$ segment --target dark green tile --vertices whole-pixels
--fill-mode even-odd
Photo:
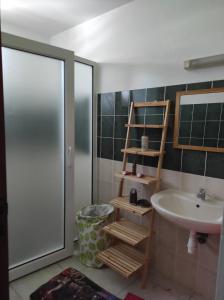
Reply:
[[[101,111],[102,115],[114,115],[115,113],[115,97],[114,93],[103,93],[105,94],[101,94]]]
[[[180,171],[181,161],[181,150],[177,149],[174,149],[172,143],[166,143],[165,148],[165,154],[164,159],[163,168],[171,170]]]
[[[158,158],[154,157],[149,157],[145,156],[143,159],[143,165],[146,166],[154,167],[156,168],[158,164]]]
[[[121,92],[116,92],[115,95],[115,114],[118,115],[128,115],[129,99],[130,98],[129,91],[123,91]]]
[[[140,124],[144,124],[144,115],[139,115],[137,111],[136,113],[133,114],[133,119],[132,123]]]
[[[217,139],[204,139],[204,146],[207,147],[217,147]]]
[[[164,100],[164,87],[156,87],[154,88],[148,88],[147,91],[147,101],[160,101]]]
[[[154,141],[161,141],[162,129],[146,129],[145,131],[145,135],[149,137],[149,140]]]
[[[157,167],[158,163],[158,157],[150,157],[144,156],[143,159],[143,165],[147,166],[156,167]],[[149,141],[149,147],[150,149],[159,150],[160,148],[160,142],[157,142]]]
[[[191,127],[191,122],[180,122],[179,132],[179,136],[182,137],[190,137]]]
[[[218,147],[220,148],[224,148],[224,139],[220,139],[218,143]]]
[[[97,115],[100,116],[101,114],[101,94],[98,94],[97,97]]]
[[[125,146],[125,140],[123,139],[114,139],[114,160],[121,161],[123,161],[123,153],[121,152],[121,148],[122,150]]]
[[[179,85],[167,86],[166,89],[165,98],[166,100],[170,100],[171,101],[171,105],[170,112],[171,114],[175,113],[175,107],[176,97],[176,93],[179,91],[184,91],[186,90],[186,86],[184,83],[183,85]]]
[[[195,122],[196,121],[192,122],[192,124],[191,137],[196,138],[203,138],[204,134],[204,128],[205,124],[204,120],[202,123],[201,121]]]
[[[126,138],[127,128],[125,127],[125,124],[129,123],[128,122],[128,117],[126,116],[115,116],[115,126],[114,137],[117,138]]]
[[[219,178],[224,179],[224,153],[207,152],[207,161],[206,172],[206,176],[211,177]]]
[[[204,121],[206,118],[206,114],[207,104],[195,104],[193,110],[193,120],[196,121]]]
[[[190,145],[195,146],[203,146],[203,138],[191,138],[190,141]]]
[[[213,87],[216,88],[220,88],[224,87],[224,80],[216,80],[218,81],[213,81]]]
[[[113,137],[114,121],[114,116],[102,116],[102,126],[101,131],[102,137],[111,137],[111,138]]]
[[[222,103],[222,109],[221,120],[223,120],[224,122],[224,103]]]
[[[133,163],[136,162],[138,164],[142,164],[143,160],[143,157],[139,155],[135,155],[129,154],[128,157],[128,161],[129,163]],[[141,141],[139,140],[129,140],[129,147],[136,147],[140,148],[141,146]]]
[[[210,120],[220,120],[221,112],[221,105],[222,107],[221,103],[210,103],[208,104],[207,113],[207,118],[205,119]]]
[[[150,124],[159,125],[163,124],[163,115],[146,115],[145,120],[145,124],[149,124],[150,126]]]
[[[194,83],[188,84],[188,86],[187,90],[189,91],[190,90],[194,90],[207,89],[211,88],[212,84],[212,82],[210,81],[208,82],[204,82]]]
[[[146,94],[147,90],[145,89],[137,89],[139,90],[134,90],[130,91],[130,101],[139,102],[145,102],[146,98]],[[145,108],[139,108],[135,110],[139,111],[137,112],[140,114],[144,115],[145,113]]]
[[[183,121],[191,121],[192,119],[193,105],[181,105],[180,108],[180,120]]]
[[[187,150],[183,150],[182,165],[182,172],[190,173],[200,175],[204,175],[205,163],[205,152],[199,151]]]
[[[97,140],[97,157],[100,157],[101,155],[100,156],[101,152],[101,138],[98,137]]]
[[[220,139],[224,139],[224,121],[221,121],[220,126],[219,140]]]
[[[167,132],[167,137],[166,141],[169,142],[173,142],[173,138],[174,126],[174,122],[175,116],[173,115],[169,115],[168,125]],[[162,130],[161,131],[162,133]]]
[[[159,114],[164,114],[165,110],[164,107],[146,107],[146,115]]]
[[[144,129],[142,128],[130,128],[130,139],[135,139],[140,140],[142,136],[143,134],[144,136]]]
[[[185,138],[179,137],[178,142],[180,145],[188,145],[190,142],[190,138]]]
[[[97,136],[100,137],[101,135],[101,116],[98,116],[97,119]]]
[[[112,160],[113,158],[113,139],[111,138],[101,138],[101,158],[110,159]]]
[[[205,133],[205,138],[212,138],[216,139],[218,138],[219,126],[219,122],[217,121],[208,121],[206,122]]]

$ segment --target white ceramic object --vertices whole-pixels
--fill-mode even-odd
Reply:
[[[158,213],[168,220],[176,224],[189,230],[192,230],[196,232],[215,234],[220,234],[223,217],[223,212],[224,202],[213,199],[208,197],[205,201],[199,200],[195,194],[185,192],[177,190],[168,189],[155,194],[151,197],[151,201],[153,206]]]

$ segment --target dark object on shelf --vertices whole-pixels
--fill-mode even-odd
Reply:
[[[130,191],[130,196],[129,200],[130,204],[137,205],[137,190],[134,188],[133,187]]]
[[[137,205],[143,207],[151,207],[151,203],[147,200],[145,199],[141,199],[137,201]]]
[[[135,161],[132,166],[132,175],[136,175],[137,167],[136,161]]]

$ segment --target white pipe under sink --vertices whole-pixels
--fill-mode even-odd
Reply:
[[[188,253],[192,255],[195,254],[197,247],[197,241],[196,232],[192,230],[191,229],[188,242],[187,246],[188,250]]]

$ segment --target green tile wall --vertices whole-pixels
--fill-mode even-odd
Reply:
[[[173,133],[176,91],[194,90],[215,87],[224,87],[224,80],[215,81],[185,84],[162,87],[148,88],[144,89],[98,94],[98,100],[97,153],[98,157],[114,160],[122,161],[123,156],[120,150],[124,147],[126,132],[124,125],[128,120],[128,115],[131,101],[139,102],[169,99],[171,103],[167,141],[165,146],[166,154],[164,160],[163,168],[178,171],[224,179],[224,153],[203,152],[197,151],[174,149],[172,144],[173,140]],[[217,120],[218,113],[220,115],[220,109],[219,105],[214,106],[209,110],[209,114],[205,117],[206,108],[201,106],[194,105],[193,116],[192,121],[192,111],[193,105],[189,106],[188,108],[181,110],[181,118],[182,118],[180,142],[184,144],[204,145],[213,146],[217,141],[217,137],[214,133],[216,129],[219,120],[220,129],[218,142],[219,146],[224,147],[224,108],[222,118]],[[132,146],[140,146],[141,142],[141,137],[144,133],[149,136],[151,148],[158,149],[160,143],[161,131],[157,129],[131,129],[131,138],[130,142]],[[136,123],[155,124],[161,124],[163,120],[163,108],[157,107],[139,109],[135,119]],[[129,156],[129,162],[133,162],[136,158],[139,164],[156,167],[158,158],[146,157],[137,157]]]

